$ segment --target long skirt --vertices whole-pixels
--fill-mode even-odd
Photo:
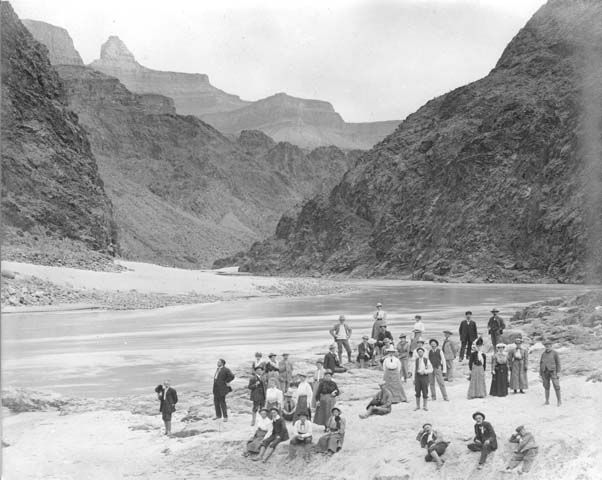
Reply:
[[[467,397],[468,399],[477,398],[483,398],[487,396],[485,377],[484,369],[482,365],[473,365],[471,372],[470,382]]]
[[[528,388],[527,372],[525,369],[524,360],[516,360],[512,362],[511,367],[510,388],[516,390],[518,389],[523,390]]]
[[[400,374],[398,370],[385,369],[384,372],[383,379],[388,387],[392,394],[392,403],[396,404],[402,402],[407,402],[407,398],[401,382]]]
[[[344,439],[344,435],[337,432],[332,433],[328,433],[322,436],[318,441],[316,449],[317,452],[326,452],[330,451],[334,453],[338,452],[342,447]]]
[[[294,423],[298,418],[301,413],[305,414],[310,421],[311,419],[311,410],[308,404],[308,399],[306,395],[303,395],[298,397],[296,408],[294,412],[293,419]]]
[[[326,426],[329,419],[331,415],[331,409],[335,406],[336,402],[336,397],[329,394],[320,394],[320,403],[316,410],[313,423],[320,425]]]
[[[492,378],[490,390],[489,394],[493,396],[503,397],[508,395],[508,368],[507,364],[496,364]]]
[[[250,453],[259,453],[262,442],[267,432],[266,430],[257,429],[254,435],[247,443],[247,451]]]

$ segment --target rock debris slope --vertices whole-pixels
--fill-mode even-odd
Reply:
[[[1,64],[2,96],[1,109],[3,250],[8,248],[27,232],[38,239],[49,238],[55,239],[68,238],[96,250],[105,250],[113,240],[111,203],[105,193],[87,137],[75,114],[68,109],[64,89],[59,77],[49,62],[46,48],[35,40],[19,20],[8,2],[1,2]]]
[[[395,132],[362,157],[328,196],[317,197],[306,203],[299,215],[282,217],[275,236],[236,258],[244,269],[258,272],[339,273],[362,275],[407,275],[417,279],[435,279],[442,276],[468,280],[509,281],[547,280],[565,282],[602,281],[602,3],[594,0],[551,0],[540,9],[508,45],[495,67],[486,77],[434,99],[406,118]]]

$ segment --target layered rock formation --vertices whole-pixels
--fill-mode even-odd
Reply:
[[[74,113],[68,109],[63,86],[47,55],[47,49],[35,40],[19,20],[8,2],[1,2],[1,69],[2,91],[1,113],[2,173],[2,216],[4,249],[13,241],[18,243],[18,236],[28,232],[40,239],[46,237],[71,239],[80,242],[95,250],[104,250],[112,243],[111,204],[105,193],[88,140]]]
[[[254,102],[237,110],[201,115],[203,119],[223,132],[236,134],[247,129],[259,129],[276,140],[288,142],[304,147],[312,147],[332,145],[348,149],[366,149],[371,147],[393,131],[400,121],[390,121],[366,123],[346,123],[329,102],[296,98],[283,93]]]
[[[66,29],[59,27],[40,21],[24,19],[22,22],[36,40],[44,45],[48,48],[48,56],[51,64],[56,65],[62,64],[83,65],[82,58],[75,48],[73,41]]]
[[[602,281],[602,3],[592,0],[549,0],[508,45],[494,69],[484,78],[434,99],[404,120],[397,130],[360,159],[328,196],[317,197],[306,203],[299,215],[282,217],[275,236],[235,259],[247,271],[308,273],[315,271],[364,275],[406,275],[418,279],[431,279],[443,276],[466,280],[515,281],[545,280],[567,282]]]
[[[123,42],[116,36],[112,36],[102,45],[100,57],[89,65],[96,70],[117,78],[131,91],[137,93],[152,93],[164,95],[173,99],[178,113],[185,115],[202,115],[210,113],[228,111],[244,107],[248,102],[241,100],[238,96],[229,94],[211,85],[207,75],[160,71],[147,68],[139,64]]]
[[[193,116],[183,116],[159,112],[147,102],[146,96],[130,92],[119,80],[87,67],[61,66],[57,68],[66,86],[71,108],[75,110],[88,131],[93,150],[99,162],[101,174],[114,205],[122,255],[127,258],[180,266],[210,266],[213,259],[236,252],[272,231],[282,213],[293,207],[305,197],[333,187],[348,167],[355,154],[347,155],[336,149],[306,153],[296,147],[276,144],[260,132],[244,132],[239,143],[231,141],[210,126]],[[273,153],[274,149],[282,149],[283,153]]]

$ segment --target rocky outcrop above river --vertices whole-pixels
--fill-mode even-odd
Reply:
[[[111,204],[105,192],[88,139],[75,114],[68,107],[62,82],[50,63],[46,47],[36,41],[20,21],[8,2],[1,2],[1,54],[2,100],[1,107],[3,252],[12,245],[20,243],[19,235],[32,234],[40,243],[45,238],[65,238],[84,244],[87,248],[100,251],[108,249],[114,239]]]
[[[48,50],[48,56],[52,65],[66,64],[75,65],[83,65],[82,59],[75,47],[72,39],[66,29],[40,21],[24,19],[22,22],[36,40],[46,46]]]
[[[244,270],[272,273],[337,273],[366,276],[377,275],[405,276],[417,279],[449,278],[467,281],[540,281],[567,282],[602,281],[602,149],[601,145],[602,97],[602,3],[592,0],[552,0],[542,7],[508,45],[494,69],[484,78],[434,99],[404,120],[395,132],[359,159],[330,194],[309,200],[298,215],[282,217],[274,236],[236,258]]]

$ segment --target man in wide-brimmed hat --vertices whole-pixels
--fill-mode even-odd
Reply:
[[[439,341],[433,338],[429,340],[430,349],[428,353],[428,357],[433,369],[432,373],[429,374],[429,381],[431,396],[432,400],[436,400],[436,384],[438,385],[444,400],[448,402],[448,398],[444,381],[444,376],[447,372],[445,357],[442,351],[439,347]]]
[[[460,323],[459,330],[461,345],[459,357],[461,363],[465,358],[469,359],[472,349],[472,344],[478,337],[477,327],[475,322],[472,318],[472,311],[465,311],[465,319]]]
[[[255,426],[257,412],[264,407],[266,399],[265,385],[262,378],[263,374],[263,369],[262,365],[259,365],[255,367],[255,370],[249,379],[248,388],[250,391],[250,398],[253,404],[252,409],[252,417],[251,426]]]
[[[502,318],[498,315],[499,311],[496,307],[490,311],[493,315],[490,318],[488,322],[488,331],[490,335],[493,348],[500,342],[502,337],[503,331],[506,327],[504,322]]]
[[[561,395],[559,381],[559,375],[561,367],[558,353],[552,349],[552,342],[548,340],[544,342],[545,350],[541,355],[539,372],[541,377],[545,392],[545,405],[549,405],[550,387],[550,382],[554,386],[557,401],[557,405],[561,406]]]
[[[399,337],[399,341],[396,347],[397,351],[398,357],[401,363],[401,374],[405,383],[409,377],[409,366],[408,366],[410,355],[410,345],[406,338],[406,334],[401,334]]]
[[[338,353],[339,363],[343,364],[342,357],[342,350],[344,347],[347,354],[348,363],[351,363],[351,353],[352,355],[351,347],[349,341],[352,333],[352,329],[346,322],[346,318],[344,315],[340,315],[338,321],[329,331],[330,334],[334,339],[338,349]]]
[[[446,335],[441,348],[445,359],[446,365],[446,373],[443,380],[451,382],[453,379],[454,365],[454,361],[458,352],[458,348],[455,342],[451,339],[452,333],[449,329],[442,332]]]
[[[415,410],[420,410],[420,398],[423,397],[423,409],[427,410],[429,382],[429,375],[434,370],[428,358],[428,356],[424,355],[425,351],[423,347],[421,346],[416,349],[416,358],[414,359],[413,372],[416,401],[416,406]]]
[[[483,468],[489,453],[497,449],[497,438],[494,430],[491,424],[485,421],[485,415],[481,412],[477,411],[471,416],[475,422],[474,429],[475,435],[473,439],[473,443],[467,445],[468,449],[475,452],[480,451],[481,453],[478,466],[477,467],[479,470]]]

